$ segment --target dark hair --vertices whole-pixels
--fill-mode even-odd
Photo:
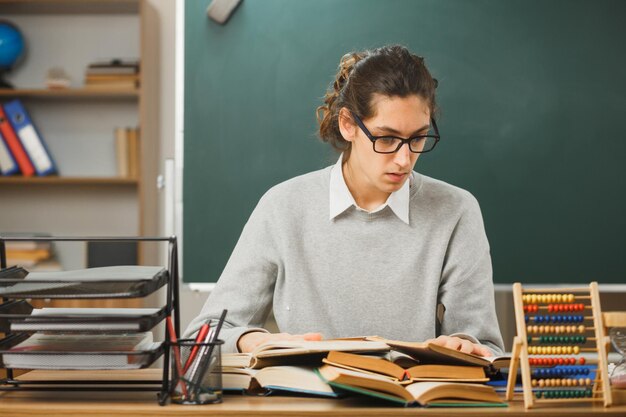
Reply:
[[[412,95],[416,95],[427,101],[432,115],[436,112],[435,91],[437,82],[431,75],[425,65],[423,58],[413,54],[405,47],[398,45],[392,45],[375,49],[348,53],[341,58],[339,69],[334,82],[327,92],[324,98],[324,105],[318,107],[316,112],[319,125],[319,135],[322,140],[329,143],[339,151],[345,151],[350,149],[350,143],[343,138],[339,129],[338,117],[340,109],[345,107],[364,120],[374,115],[371,101],[374,94],[379,94],[391,97],[406,97]]]

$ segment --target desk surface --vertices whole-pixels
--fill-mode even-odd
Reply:
[[[341,400],[297,397],[258,397],[238,395],[226,395],[223,404],[196,406],[173,405],[159,406],[156,400],[156,393],[100,392],[49,392],[0,392],[0,416],[26,417],[121,416],[200,416],[204,415],[233,417],[238,416],[349,416],[353,417],[415,415],[437,416],[466,415],[478,416],[500,414],[511,416],[525,415],[544,416],[565,416],[626,415],[626,406],[615,406],[606,409],[598,405],[577,403],[572,405],[546,406],[526,411],[521,401],[514,401],[506,408],[446,408],[436,409],[384,407],[361,398],[350,398]],[[159,377],[157,370],[133,371],[134,376],[145,378]],[[59,378],[66,373],[46,372],[49,378]]]

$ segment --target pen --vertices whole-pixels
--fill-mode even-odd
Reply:
[[[182,375],[181,368],[182,368],[179,348],[177,344],[178,343],[172,321],[171,316],[167,316],[166,319],[168,331],[170,335],[170,339],[174,353],[174,360],[177,371],[177,384],[181,384],[183,395],[187,398],[187,390],[185,384],[181,380]]]
[[[183,369],[182,374],[183,375],[185,374],[193,362],[194,358],[195,358],[199,348],[198,343],[202,343],[206,337],[209,331],[210,325],[206,322],[200,329],[199,331],[193,347]]]
[[[206,354],[208,349],[208,344],[211,339],[214,332],[216,328],[211,328],[207,333],[203,340],[201,340],[201,346],[199,349],[195,359],[189,368],[185,376],[189,384],[193,384],[196,378],[199,366]]]
[[[201,383],[207,371],[210,367],[212,353],[215,346],[215,341],[218,339],[220,330],[225,319],[227,313],[227,309],[224,309],[216,326],[215,331],[209,341],[210,346],[208,352],[204,358],[200,356],[199,361],[204,359],[204,363],[199,365],[198,373],[195,377],[193,383],[192,395],[196,397],[200,388]]]

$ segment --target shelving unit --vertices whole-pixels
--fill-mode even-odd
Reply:
[[[156,184],[158,169],[158,122],[159,118],[158,89],[158,16],[148,1],[140,0],[0,0],[0,16],[18,26],[27,41],[25,60],[8,76],[17,89],[0,91],[0,103],[16,98],[22,101],[43,137],[59,167],[60,175],[49,177],[0,177],[0,191],[3,203],[0,207],[0,233],[33,232],[60,235],[70,234],[131,236],[154,235],[158,233],[158,198]],[[82,84],[88,63],[111,58],[140,59],[139,85],[138,89],[112,89],[104,91],[87,88]],[[121,178],[116,175],[114,133],[115,127],[139,127],[140,134],[137,178]],[[46,89],[45,84],[46,71],[52,67],[62,67],[70,76],[73,85],[67,89]],[[61,248],[59,252],[65,269],[85,268],[85,252]],[[140,245],[138,264],[156,264],[159,252],[152,245]]]

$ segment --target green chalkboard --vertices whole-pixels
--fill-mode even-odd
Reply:
[[[472,191],[480,202],[492,251],[495,282],[541,283],[626,282],[626,49],[626,2],[618,0],[472,0],[244,0],[226,26],[220,26],[206,17],[207,0],[185,2],[184,196],[183,275],[186,282],[216,282],[249,215],[264,192],[278,182],[334,163],[338,156],[316,138],[315,110],[336,70],[339,58],[347,51],[400,42],[422,56],[438,81],[439,123],[442,139],[436,151],[420,159],[415,170]]]

